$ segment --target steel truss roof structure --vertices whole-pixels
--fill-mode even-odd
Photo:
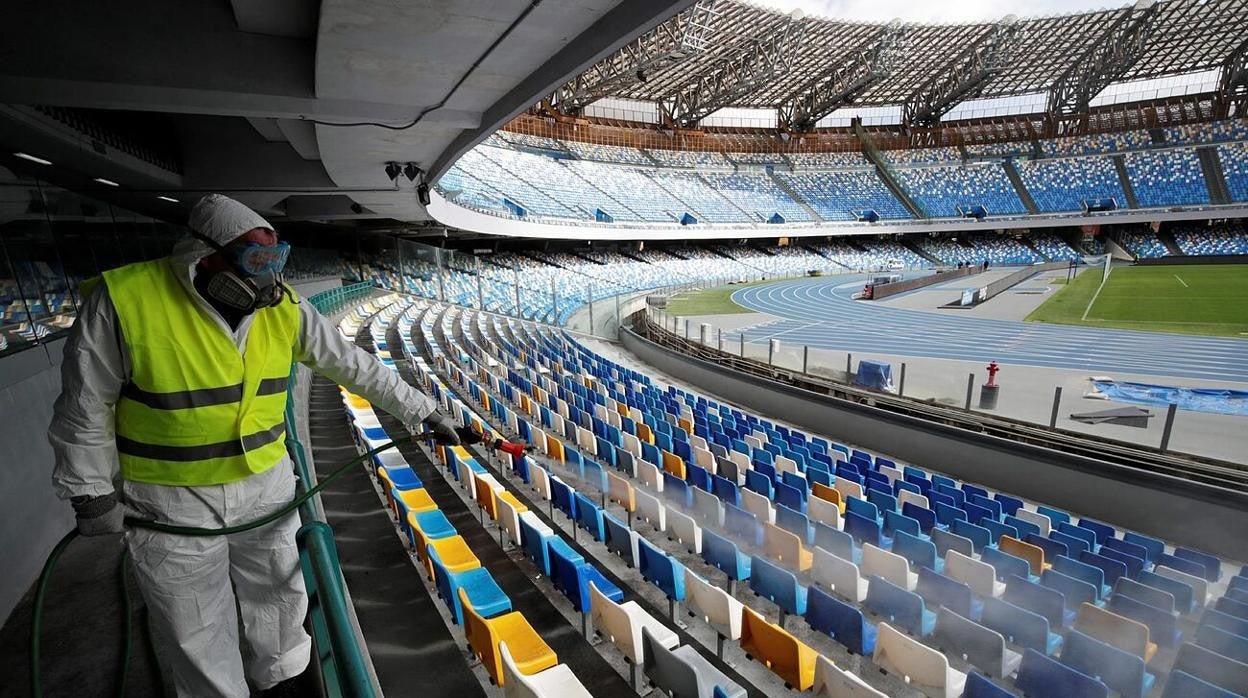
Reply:
[[[1090,100],[1110,83],[1171,76],[1213,69],[1222,70],[1222,84],[1237,92],[1244,87],[1244,36],[1248,21],[1248,0],[1141,0],[1132,6],[1057,16],[942,25],[895,22],[888,24],[839,21],[812,17],[797,18],[735,0],[700,0],[695,5],[598,64],[557,91],[550,102],[563,113],[572,115],[596,99],[609,96],[658,103],[669,122],[686,127],[717,109],[727,107],[776,109],[782,129],[809,130],[821,118],[844,106],[901,106],[904,125],[931,125],[956,104],[968,99],[1047,94],[1048,109],[1060,118],[1087,111]]]

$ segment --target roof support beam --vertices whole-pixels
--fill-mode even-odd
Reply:
[[[559,87],[550,98],[550,104],[563,114],[576,114],[597,100],[617,93],[637,82],[645,82],[650,71],[667,69],[686,61],[707,49],[708,41],[719,15],[715,8],[717,0],[699,0],[695,5],[628,44],[621,49]]]
[[[747,40],[729,55],[698,75],[686,87],[662,102],[659,106],[667,119],[676,126],[693,127],[703,118],[757,89],[768,81],[785,74],[791,69],[794,55],[804,33],[804,28],[799,17],[792,15],[765,36]]]
[[[1221,66],[1218,89],[1219,117],[1243,116],[1248,109],[1248,39],[1245,39],[1228,57]]]
[[[1011,64],[1021,30],[1012,15],[997,24],[987,33],[970,45],[938,73],[927,80],[903,104],[903,125],[908,126],[931,126],[939,121],[940,117],[961,101],[977,96],[984,85],[990,78]]]
[[[810,131],[819,120],[841,107],[849,104],[867,88],[891,73],[898,57],[906,26],[896,20],[870,40],[857,48],[844,60],[833,64],[818,74],[778,108],[778,124],[789,131]]]
[[[1089,48],[1059,76],[1050,89],[1046,111],[1056,123],[1055,132],[1062,131],[1061,124],[1080,114],[1088,113],[1091,100],[1111,83],[1134,65],[1142,55],[1155,26],[1155,21],[1159,14],[1154,0],[1139,0],[1134,7],[1120,15],[1101,35],[1091,42]]]

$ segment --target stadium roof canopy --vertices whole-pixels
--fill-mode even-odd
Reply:
[[[702,0],[588,70],[556,91],[550,104],[564,113],[576,113],[601,98],[613,97],[658,103],[667,122],[686,127],[724,107],[777,109],[781,128],[806,131],[826,115],[844,106],[901,106],[906,125],[931,125],[958,103],[968,99],[1047,94],[1047,111],[1061,116],[1087,111],[1090,102],[1109,84],[1221,69],[1221,91],[1243,83],[1248,42],[1248,0],[1142,0],[1131,6],[1049,17],[1015,18],[969,24],[871,23],[842,21],[783,13],[734,0]]]

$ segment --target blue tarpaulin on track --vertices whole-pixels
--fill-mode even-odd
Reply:
[[[853,382],[857,385],[877,390],[892,391],[891,364],[870,360],[861,360],[858,365],[858,371]]]
[[[1129,403],[1164,407],[1176,403],[1180,409],[1221,414],[1248,416],[1248,391],[1217,388],[1190,388],[1128,382],[1099,380],[1093,382],[1096,390],[1112,400]]]

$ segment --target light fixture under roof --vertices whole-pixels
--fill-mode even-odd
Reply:
[[[120,184],[114,181],[108,179],[96,177],[93,181],[102,184],[109,186],[115,187],[119,187]]]
[[[162,195],[160,195],[155,198],[165,201],[173,203],[179,203],[178,199]]]
[[[51,161],[32,155],[22,152],[13,152],[14,156],[25,160],[44,165],[53,165]]]

